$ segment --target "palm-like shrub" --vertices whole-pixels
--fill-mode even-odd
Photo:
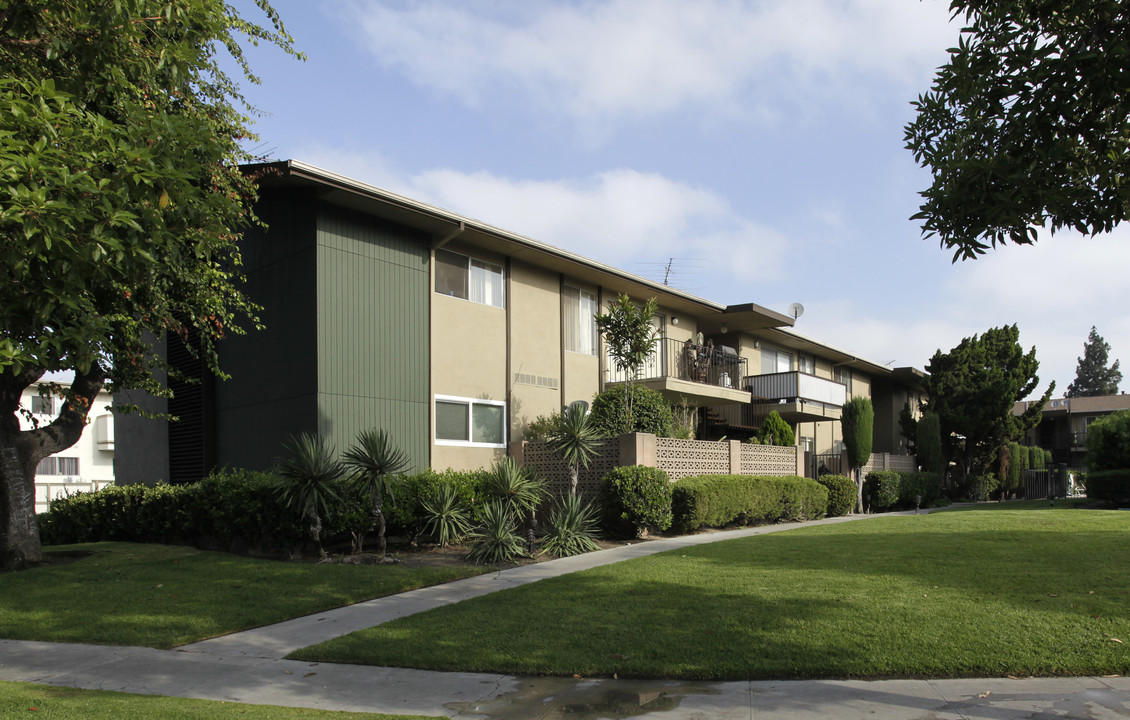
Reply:
[[[379,555],[384,556],[386,551],[386,522],[383,510],[384,500],[394,498],[397,482],[397,476],[408,464],[408,457],[383,429],[370,429],[359,434],[356,443],[344,454],[344,464],[354,472],[351,482],[358,491],[369,499],[371,510],[371,515],[377,526]],[[358,537],[358,550],[363,552],[364,534],[363,528]]]
[[[603,444],[602,435],[590,418],[586,406],[580,403],[574,403],[565,408],[550,431],[547,443],[549,449],[568,465],[570,472],[570,494],[575,496],[581,467],[587,469]]]
[[[485,479],[483,489],[487,496],[501,502],[503,506],[510,514],[515,523],[521,523],[527,516],[531,517],[545,496],[545,485],[543,480],[529,469],[521,467],[511,458],[505,458],[494,465]]]
[[[543,552],[560,557],[577,555],[600,549],[594,538],[599,524],[597,514],[591,503],[585,502],[581,496],[571,494],[561,498],[551,512],[548,531],[544,539],[542,548]]]
[[[321,543],[322,517],[328,513],[330,502],[340,502],[338,486],[345,473],[345,467],[335,456],[335,449],[326,447],[322,437],[303,432],[289,441],[286,447],[287,453],[278,468],[277,494],[284,506],[300,514],[306,521],[309,535],[316,545],[321,558],[325,558],[326,554]]]
[[[473,563],[489,564],[510,561],[523,554],[522,542],[518,535],[513,513],[503,500],[495,499],[484,504],[481,511],[481,525],[470,533],[471,545],[468,557]]]
[[[434,488],[429,496],[421,498],[421,509],[425,523],[425,532],[434,536],[441,546],[445,547],[448,543],[456,541],[470,532],[471,527],[467,514],[453,485],[449,483],[442,483]]]

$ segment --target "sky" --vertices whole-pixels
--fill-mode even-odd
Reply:
[[[805,306],[795,331],[885,366],[925,368],[931,356],[990,328],[1017,323],[1023,348],[1037,347],[1042,391],[1054,379],[1058,398],[1072,381],[1092,324],[1111,346],[1110,359],[1130,358],[1130,226],[1093,238],[1070,232],[1042,233],[1036,246],[1006,246],[958,264],[911,219],[931,178],[904,147],[904,126],[913,119],[912,101],[925,91],[960,34],[944,0],[450,0],[272,0],[306,62],[266,45],[246,49],[261,85],[241,84],[245,97],[259,110],[257,151],[272,159],[300,160],[583,255],[660,282],[689,292],[725,304],[755,303],[783,313],[795,301]],[[263,20],[251,0],[235,1],[248,19]]]

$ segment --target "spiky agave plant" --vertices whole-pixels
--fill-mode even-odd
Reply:
[[[570,494],[560,498],[551,512],[548,525],[548,530],[543,540],[542,552],[559,557],[573,556],[601,549],[595,539],[598,527],[598,519],[596,511],[592,505],[584,500],[583,496]]]
[[[335,456],[335,448],[327,448],[322,437],[307,433],[303,433],[290,439],[286,446],[286,454],[278,468],[279,481],[277,491],[280,500],[285,506],[301,515],[306,521],[309,534],[317,547],[320,556],[323,560],[327,556],[321,544],[322,519],[329,511],[330,502],[340,502],[338,486],[345,473],[345,467]]]
[[[394,500],[398,478],[396,474],[402,471],[410,463],[407,456],[383,429],[371,429],[358,434],[356,443],[344,454],[344,464],[354,472],[350,483],[370,500],[371,515],[377,526],[379,556],[384,557],[386,550],[386,522],[383,512],[385,499]],[[364,533],[360,532],[358,547],[363,552]]]
[[[516,525],[513,514],[503,501],[496,499],[485,503],[481,510],[481,525],[470,533],[471,545],[468,557],[471,561],[482,564],[490,564],[511,561],[523,554],[522,542],[516,531]]]
[[[590,420],[586,405],[581,403],[573,403],[563,409],[562,413],[550,432],[547,444],[548,448],[566,463],[570,471],[570,494],[575,496],[581,467],[588,468],[603,444],[601,433]]]
[[[513,459],[508,457],[496,463],[491,469],[484,481],[483,490],[488,497],[501,501],[516,523],[522,523],[527,516],[531,518],[545,496],[545,482],[529,469],[519,466]]]
[[[430,495],[421,499],[422,514],[426,521],[425,532],[434,536],[442,547],[470,533],[471,526],[465,509],[462,505],[454,487],[448,483],[443,483],[434,488]]]

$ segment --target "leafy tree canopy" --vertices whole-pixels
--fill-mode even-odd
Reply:
[[[1119,0],[950,0],[951,14],[967,19],[958,46],[950,50],[950,61],[939,69],[930,90],[913,103],[918,115],[906,128],[906,144],[919,164],[932,170],[933,184],[921,194],[925,201],[914,218],[922,221],[926,237],[937,235],[943,247],[954,250],[954,260],[974,258],[1000,243],[1033,244],[1039,227],[1070,228],[1089,235],[1110,231],[1130,213],[1130,145],[1130,95],[1127,91],[1126,70],[1130,61],[1130,5]]]
[[[1044,405],[1050,397],[1055,385],[1051,382],[1040,401],[1030,404],[1022,415],[1013,415],[1014,404],[1034,391],[1039,382],[1035,347],[1025,354],[1019,343],[1019,329],[1015,325],[990,329],[982,335],[969,337],[947,353],[936,351],[927,366],[925,411],[937,415],[947,456],[947,460],[959,459],[955,434],[964,438],[963,468],[968,475],[974,461],[987,462],[1002,444],[1016,439],[1039,422]]]
[[[243,20],[224,0],[22,0],[0,3],[0,319],[0,511],[1,559],[8,564],[37,559],[39,542],[26,505],[38,459],[76,443],[93,399],[107,380],[117,389],[135,387],[161,392],[151,373],[163,367],[146,338],[167,331],[193,337],[205,361],[216,371],[214,342],[255,321],[255,309],[238,290],[240,260],[236,233],[253,221],[254,179],[242,176],[237,164],[250,159],[239,143],[250,136],[248,108],[235,82],[219,66],[219,53],[233,55],[248,81],[257,82],[244,61],[238,39],[272,43],[294,56],[290,38],[267,0],[255,0],[267,19],[266,27]],[[73,370],[76,375],[57,420],[33,431],[20,432],[17,417],[21,392],[48,371]]]
[[[1093,325],[1084,347],[1084,355],[1078,359],[1075,381],[1068,386],[1066,397],[1092,397],[1118,394],[1118,387],[1122,380],[1118,359],[1108,366],[1108,360],[1110,347]]]

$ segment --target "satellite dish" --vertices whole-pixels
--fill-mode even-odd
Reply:
[[[788,312],[795,320],[801,316],[804,312],[804,306],[800,303],[793,303],[788,307]]]

